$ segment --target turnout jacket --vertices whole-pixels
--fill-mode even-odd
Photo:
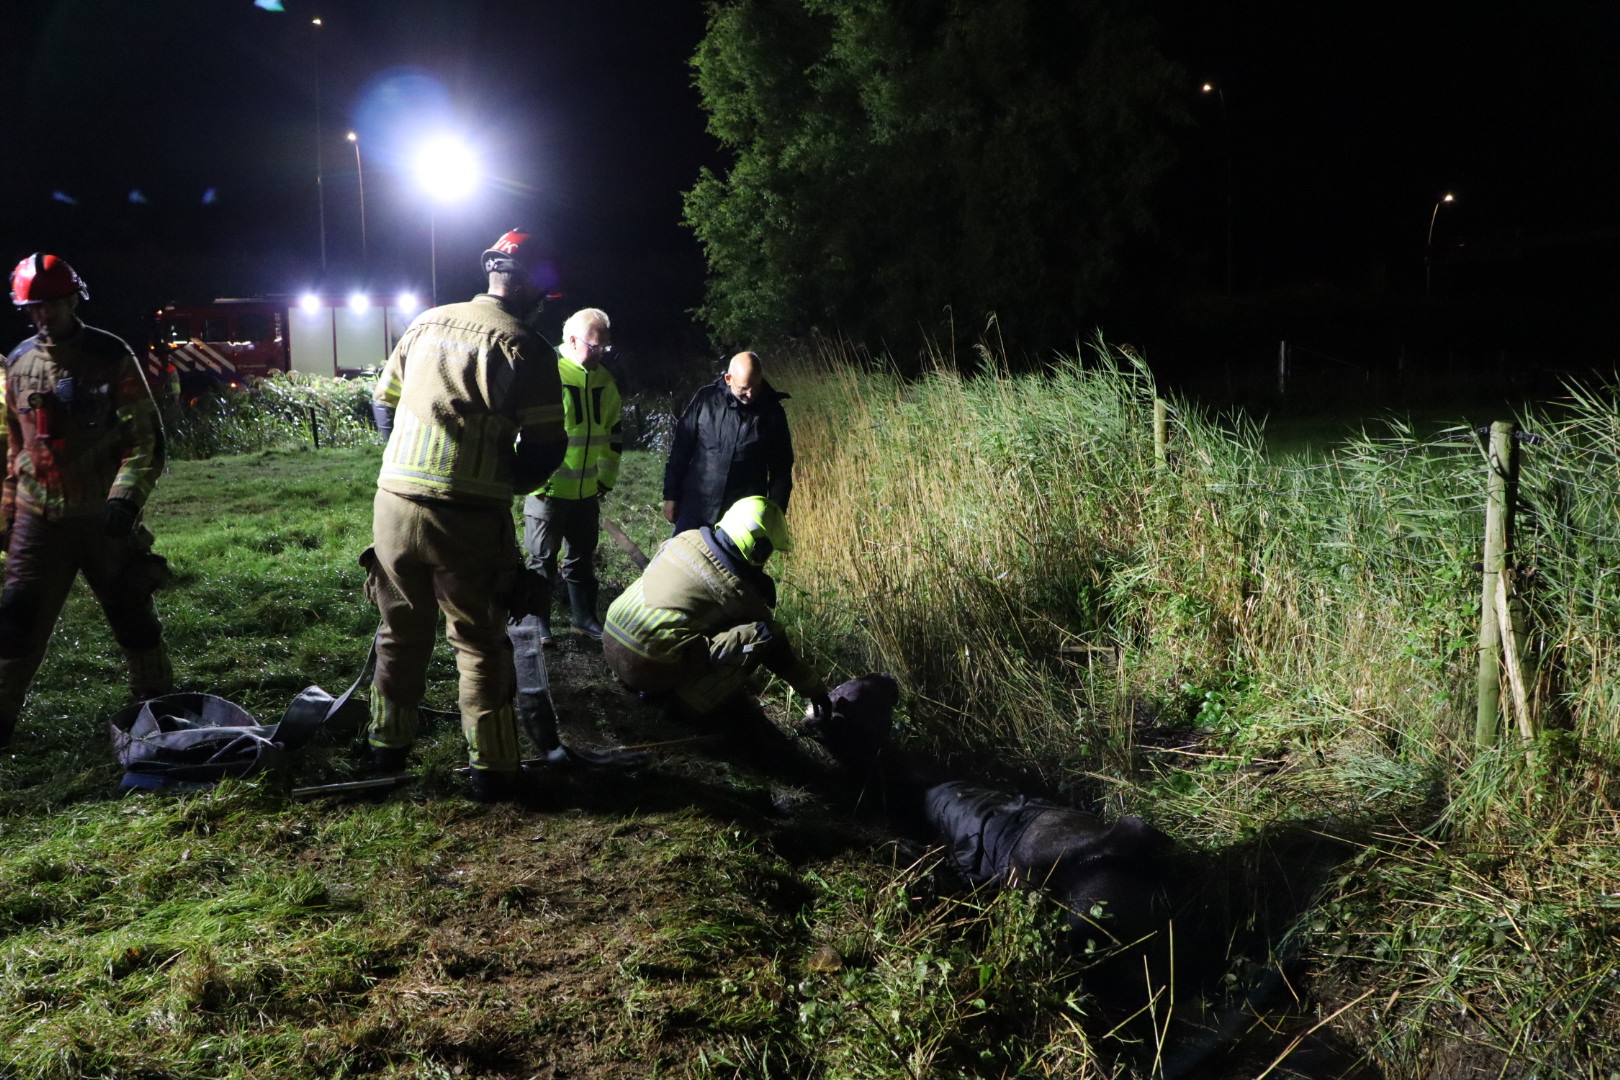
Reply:
[[[590,371],[567,356],[559,356],[557,367],[562,388],[563,422],[567,437],[567,448],[563,462],[538,494],[565,499],[585,499],[610,491],[616,485],[623,446],[620,393],[613,374],[601,365]]]
[[[109,498],[121,498],[143,507],[163,469],[166,457],[160,416],[135,356],[122,338],[82,323],[66,341],[47,344],[38,334],[20,343],[7,357],[4,392],[8,461],[0,507],[7,528],[19,509],[53,519],[92,512],[101,514]]]
[[[515,443],[521,430],[546,443],[563,439],[562,394],[556,371],[531,329],[496,296],[481,293],[470,301],[428,309],[412,322],[385,363],[373,395],[375,402],[397,410],[378,480],[379,488],[412,499],[507,507],[517,492]]]
[[[792,488],[793,451],[788,421],[781,403],[789,397],[764,381],[747,407],[731,393],[722,376],[698,391],[677,423],[663,481],[663,499],[681,503],[680,520],[714,524],[737,499],[762,494],[786,510]]]
[[[786,680],[795,690],[808,696],[822,692],[822,685],[815,673],[792,652],[785,631],[772,617],[776,586],[765,573],[743,563],[725,547],[710,527],[685,531],[666,541],[639,578],[612,603],[605,618],[604,633],[646,662],[680,665],[689,650],[697,649],[714,656],[716,641],[735,627],[763,625],[764,634],[750,634],[750,642],[768,643],[766,666]]]

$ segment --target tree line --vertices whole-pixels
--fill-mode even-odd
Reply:
[[[1028,346],[1069,340],[1108,294],[1124,243],[1150,226],[1150,191],[1172,162],[1171,132],[1181,115],[1175,91],[1186,80],[1157,47],[1153,24],[1132,0],[711,0],[707,32],[692,62],[709,129],[732,158],[728,169],[703,171],[685,201],[685,218],[703,247],[710,274],[699,316],[719,340],[756,340],[814,332],[841,334],[902,356],[927,342],[979,335],[994,315],[1000,331]]]

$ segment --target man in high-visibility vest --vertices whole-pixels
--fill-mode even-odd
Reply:
[[[825,681],[796,655],[783,628],[771,616],[776,603],[776,585],[761,569],[773,551],[792,548],[782,508],[762,496],[750,496],[732,505],[716,525],[685,531],[666,541],[642,574],[608,609],[603,640],[604,657],[618,678],[630,688],[655,698],[673,698],[693,714],[707,714],[744,686],[749,676],[762,667],[782,677],[795,691],[809,698],[817,715],[828,707]]]
[[[562,401],[556,366],[526,320],[543,300],[538,243],[526,232],[511,230],[481,256],[489,289],[470,301],[431,308],[412,322],[385,363],[374,392],[374,411],[388,438],[374,506],[374,544],[362,558],[368,570],[368,592],[381,614],[368,741],[377,768],[401,768],[417,732],[419,707],[442,608],[456,656],[463,733],[469,746],[472,794],[484,802],[517,794],[520,760],[515,712],[516,670],[506,631],[508,600],[521,570],[511,510],[513,497],[541,487],[564,456]]]
[[[600,498],[616,485],[622,448],[621,399],[614,375],[602,363],[611,351],[609,317],[599,309],[589,308],[577,312],[565,322],[557,364],[563,395],[564,424],[568,442],[564,460],[545,486],[526,498],[524,543],[527,567],[548,583],[561,557],[560,574],[568,592],[573,630],[598,641],[603,629],[596,612],[598,585],[592,562],[597,545],[600,521]],[[548,603],[540,602],[539,629],[541,645],[553,644]]]

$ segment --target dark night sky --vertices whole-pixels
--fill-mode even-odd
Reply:
[[[475,255],[509,225],[527,223],[552,240],[570,299],[609,308],[624,334],[680,335],[680,312],[700,299],[701,261],[679,220],[681,195],[702,164],[722,161],[705,131],[686,63],[703,31],[704,11],[696,0],[326,0],[284,0],[285,13],[261,11],[249,0],[29,0],[0,12],[0,258],[7,266],[34,249],[56,250],[82,265],[98,305],[147,306],[164,300],[294,290],[321,280],[315,165],[318,74],[329,287],[428,282],[428,209],[401,165],[409,142],[441,117],[481,149],[489,182],[468,203],[435,212],[441,298],[476,289]],[[1620,103],[1620,5],[1592,0],[1493,3],[1480,0],[1156,0],[1166,51],[1188,71],[1190,125],[1179,134],[1183,161],[1163,190],[1164,244],[1212,285],[1224,263],[1225,147],[1231,145],[1235,275],[1240,291],[1317,280],[1351,288],[1406,287],[1421,270],[1425,229],[1436,197],[1455,190],[1459,202],[1440,211],[1435,244],[1485,252],[1541,246],[1568,268],[1607,265],[1620,229],[1615,112]],[[359,203],[350,128],[361,133],[369,261],[360,261]],[[1222,85],[1228,124],[1196,84],[1207,78]]]

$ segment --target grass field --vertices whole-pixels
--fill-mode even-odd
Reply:
[[[1260,432],[1174,409],[1168,460],[1153,456],[1150,378],[1109,350],[1047,376],[961,379],[946,369],[912,383],[818,359],[772,373],[790,391],[800,465],[792,515],[798,546],[782,565],[783,619],[834,677],[880,667],[902,678],[901,738],[973,775],[1102,810],[1143,814],[1181,841],[1210,901],[1183,929],[1221,927],[1248,948],[1205,1001],[1153,1000],[1126,1026],[1090,995],[1086,960],[1057,950],[1052,907],[1024,894],[965,895],[937,868],[939,853],[889,841],[813,747],[774,726],[751,744],[663,721],[612,683],[596,648],[568,637],[550,663],[566,738],[594,745],[659,743],[656,764],[632,776],[549,773],[543,803],[486,807],[465,801],[453,770],[466,756],[453,720],[423,738],[407,785],[369,798],[294,800],[287,787],[359,777],[354,708],[280,775],[228,783],[203,796],[121,796],[104,720],[124,702],[117,653],[91,597],[75,592],[0,775],[0,1078],[649,1077],[1579,1076],[1604,1079],[1620,1059],[1620,858],[1615,855],[1614,599],[1604,546],[1617,530],[1614,408],[1597,398],[1525,422],[1557,437],[1535,448],[1521,530],[1543,737],[1482,752],[1470,740],[1481,462],[1466,442],[1393,430],[1308,462],[1268,457]],[[249,453],[175,463],[147,515],[177,578],[158,598],[183,688],[214,691],[272,719],[304,685],[346,686],[376,623],[359,590],[378,452],[357,428],[338,449],[307,447],[302,409],[231,421]],[[660,459],[634,452],[606,509],[649,552],[667,531],[657,511]],[[454,668],[442,646],[430,668],[430,707],[453,706]],[[606,598],[630,580],[627,559],[605,539],[598,559]],[[767,684],[764,711],[780,723],[794,703]]]

